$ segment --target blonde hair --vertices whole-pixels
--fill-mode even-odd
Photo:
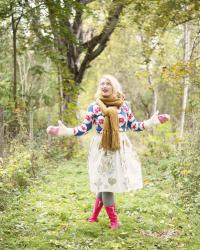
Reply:
[[[102,97],[101,96],[100,82],[102,82],[102,80],[107,79],[105,80],[109,80],[110,84],[112,85],[113,91],[113,95],[116,96],[123,96],[124,98],[124,94],[123,94],[121,85],[117,79],[113,76],[108,74],[104,75],[103,75],[101,79],[99,81],[96,94],[95,95],[96,98]]]

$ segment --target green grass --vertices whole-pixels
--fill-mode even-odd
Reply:
[[[1,213],[0,240],[0,249],[5,250],[15,250],[28,249],[32,250],[77,249],[123,249],[138,250],[175,249],[200,250],[200,241],[199,237],[200,227],[195,214],[186,214],[184,210],[174,204],[170,198],[170,190],[166,181],[161,178],[157,178],[146,171],[148,182],[144,188],[137,192],[132,192],[124,194],[117,194],[116,199],[118,214],[122,225],[120,229],[114,231],[109,229],[109,222],[104,209],[99,218],[99,222],[91,224],[86,221],[92,209],[95,197],[89,190],[89,186],[87,170],[87,162],[85,158],[81,157],[80,159],[52,161],[50,166],[46,166],[46,172],[35,181],[35,184],[17,196],[11,201],[8,209]]]

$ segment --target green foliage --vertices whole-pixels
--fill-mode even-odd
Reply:
[[[46,158],[50,160],[52,159],[52,158],[56,160],[63,159],[70,159],[77,156],[78,155],[78,151],[81,150],[81,146],[76,137],[71,137],[67,138],[63,137],[64,138],[59,137],[55,137],[51,139],[51,144],[50,146],[46,148]]]
[[[26,136],[17,135],[19,136],[11,142],[10,146],[9,151],[5,152],[8,154],[7,158],[2,159],[0,167],[0,191],[1,195],[0,204],[0,208],[3,209],[6,205],[6,199],[10,197],[13,192],[20,192],[31,184],[33,179],[35,178],[43,166],[44,156],[44,151],[41,147],[40,150],[37,145],[32,144],[32,145],[27,142],[23,142],[23,140],[27,141]]]
[[[199,212],[200,204],[200,185],[199,181],[200,177],[200,168],[199,170],[200,160],[199,150],[200,146],[199,135],[197,132],[197,134],[186,136],[182,142],[180,142],[176,150],[171,155],[168,163],[171,171],[172,176],[174,177],[174,182],[177,193],[179,197],[179,202],[184,206],[190,211],[191,209],[196,208]]]
[[[199,166],[200,162],[199,149],[200,146],[199,135],[198,133],[191,136],[191,134],[185,135],[184,141],[181,141],[176,134],[169,132],[167,125],[155,131],[154,135],[149,135],[145,142],[147,149],[142,155],[145,160],[147,157],[147,164],[153,165],[157,165],[158,174],[157,177],[155,178],[160,178],[158,175],[161,175],[163,179],[166,179],[171,185],[172,192],[171,199],[181,206],[182,206],[188,211],[194,210],[198,212],[200,205],[200,187],[199,183],[200,173]],[[147,173],[150,173],[152,170],[151,166]]]
[[[170,126],[167,124],[159,128],[157,128],[155,132],[155,129],[153,134],[149,133],[149,134],[145,142],[146,145],[148,149],[145,153],[145,156],[151,156],[152,158],[159,159],[159,156],[162,160],[164,158],[168,158],[172,152],[176,150],[176,142],[178,142],[177,136],[174,134],[170,132]]]

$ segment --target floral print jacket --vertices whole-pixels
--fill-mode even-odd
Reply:
[[[100,106],[98,105],[95,102],[89,105],[89,106],[83,122],[81,125],[74,128],[74,135],[76,136],[80,136],[86,134],[92,127],[94,124],[96,127],[96,132],[98,133],[102,133],[103,129],[104,119],[104,114],[102,114]],[[124,132],[128,129],[130,129],[136,131],[140,131],[144,130],[144,122],[138,122],[135,118],[133,113],[128,105],[129,104],[125,101],[118,110],[119,126],[119,130],[120,132]]]

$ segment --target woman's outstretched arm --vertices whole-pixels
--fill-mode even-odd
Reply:
[[[87,110],[84,120],[82,124],[76,127],[70,128],[66,127],[59,119],[58,124],[58,126],[49,126],[47,129],[47,133],[54,136],[80,136],[85,134],[92,128],[94,115],[93,109],[93,105],[90,105]]]
[[[170,121],[170,116],[167,114],[159,114],[159,112],[157,111],[152,115],[150,119],[142,121],[142,122],[137,121],[132,111],[131,112],[131,108],[127,105],[128,115],[128,119],[127,126],[132,130],[137,131],[141,131],[147,128],[153,127],[153,126],[167,122],[169,119]]]

